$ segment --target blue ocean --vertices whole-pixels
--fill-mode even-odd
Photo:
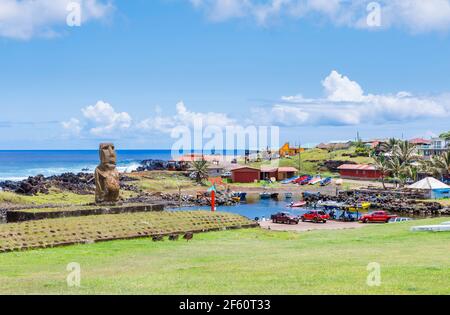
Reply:
[[[72,150],[66,151],[62,150],[42,151],[35,150],[25,151],[7,151],[0,150],[0,181],[9,180],[19,180],[40,174],[47,176],[57,175],[68,172],[78,173],[84,170],[92,173],[99,162],[99,157],[98,150]],[[149,159],[171,160],[171,150],[118,150],[117,155],[118,167],[119,171],[131,171],[137,168],[142,160]]]

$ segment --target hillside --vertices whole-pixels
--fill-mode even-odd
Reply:
[[[354,162],[360,164],[369,163],[373,163],[373,159],[369,157],[351,157],[355,152],[355,147],[344,150],[338,150],[330,152],[326,150],[318,149],[314,149],[308,150],[301,154],[300,160],[298,155],[294,157],[286,158],[281,158],[279,165],[283,167],[287,166],[292,167],[299,169],[301,173],[308,174],[315,174],[319,172],[323,173],[327,173],[329,172],[320,171],[321,165],[326,161],[332,160],[341,161],[349,161]],[[269,162],[259,162],[255,163],[251,163],[251,166],[256,167],[260,167],[265,165],[269,165]]]

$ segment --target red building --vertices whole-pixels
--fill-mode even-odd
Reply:
[[[243,167],[238,167],[232,170],[231,169],[232,176],[232,180],[233,182],[242,183],[251,183],[255,181],[259,181],[261,176],[261,172],[259,169],[245,166],[241,166]]]
[[[382,172],[378,170],[375,166],[370,165],[356,164],[345,164],[337,168],[339,169],[340,177],[350,179],[360,179],[373,180],[382,178]]]

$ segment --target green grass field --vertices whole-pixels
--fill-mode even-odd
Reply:
[[[333,231],[318,231],[303,233],[278,232],[250,229],[215,232],[196,235],[191,243],[181,240],[174,242],[167,241],[155,243],[148,239],[109,242],[32,251],[0,254],[0,294],[34,293],[81,294],[307,294],[450,294],[450,233],[412,233],[408,229],[418,222],[408,222],[399,224],[373,225],[361,229]],[[66,282],[67,274],[66,267],[69,262],[78,262],[81,266],[81,288],[68,288]],[[368,272],[366,268],[371,261],[381,264],[381,287],[369,287],[366,283]],[[445,218],[419,221],[419,224],[443,222]]]

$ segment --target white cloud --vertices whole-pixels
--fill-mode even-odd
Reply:
[[[365,0],[344,1],[340,0],[189,0],[196,9],[204,11],[208,18],[214,21],[222,21],[239,18],[250,18],[263,25],[271,18],[281,18],[286,17],[296,19],[309,17],[326,19],[335,24],[358,28],[368,28],[367,21],[368,12],[367,5],[373,1]],[[397,27],[406,28],[413,32],[446,31],[450,30],[450,0],[379,0],[375,1],[381,5],[381,28]]]
[[[205,113],[189,111],[182,101],[176,104],[176,114],[173,116],[165,116],[160,112],[158,111],[156,116],[144,120],[137,124],[138,129],[150,131],[156,131],[170,133],[174,127],[181,126],[193,127],[196,122],[201,122],[204,127],[209,126],[215,126],[221,128],[235,124],[235,121],[226,114],[222,113],[210,112]]]
[[[56,27],[66,26],[66,20],[69,13],[67,9],[69,3],[76,2],[81,4],[81,19],[82,23],[92,20],[101,19],[107,16],[113,10],[113,6],[109,0],[0,0],[0,37],[6,37],[26,40],[35,36],[52,37],[58,34]]]
[[[132,118],[128,113],[124,112],[117,113],[114,108],[109,104],[102,101],[98,101],[95,105],[91,105],[81,110],[84,116],[90,123],[94,125],[90,130],[90,133],[96,136],[105,136],[109,135],[114,132],[117,132],[121,130],[125,130],[130,128],[132,123]]]
[[[331,74],[321,83],[324,87],[330,101],[361,101],[363,98],[363,90],[357,82],[351,81],[348,77],[341,75],[336,71],[332,71]]]
[[[286,126],[319,125],[337,125],[382,124],[393,122],[406,122],[412,120],[431,118],[441,118],[450,116],[450,98],[447,94],[436,97],[419,97],[403,91],[392,95],[382,95],[366,94],[358,83],[340,74],[336,71],[332,71],[329,76],[322,81],[325,97],[317,99],[305,99],[300,95],[282,98],[283,103],[273,105],[270,109],[258,109],[259,115],[271,118],[271,123]]]
[[[82,129],[81,123],[78,119],[74,118],[72,118],[68,121],[66,121],[61,123],[62,127],[66,130],[68,134],[78,135],[81,133]]]

